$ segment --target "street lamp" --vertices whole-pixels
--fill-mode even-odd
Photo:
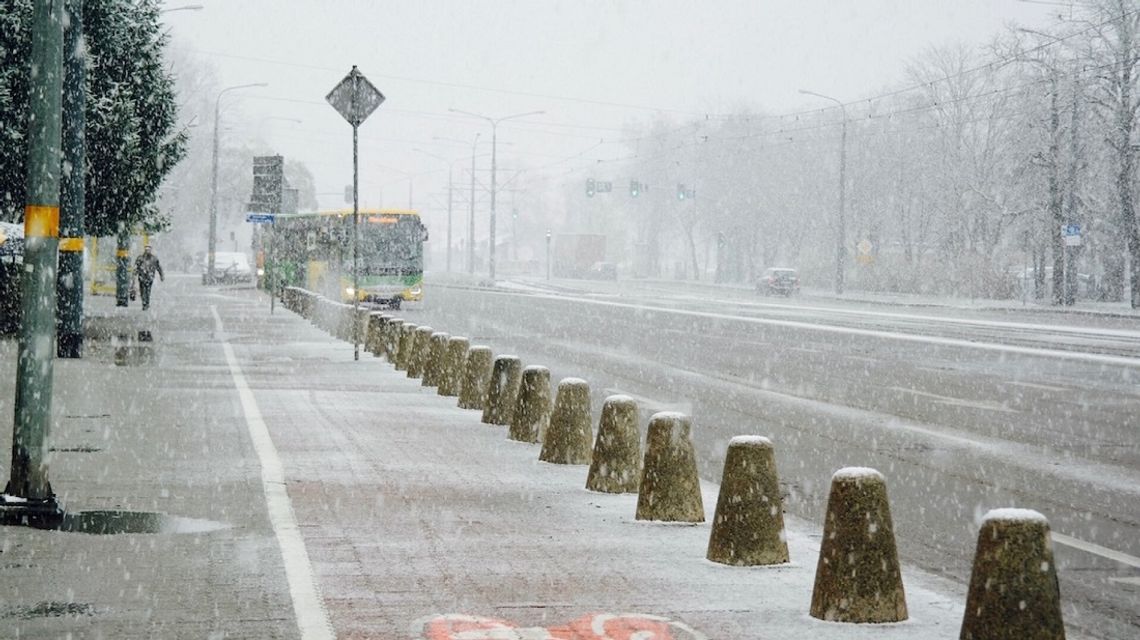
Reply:
[[[835,102],[841,108],[842,118],[842,127],[839,172],[839,204],[837,225],[835,293],[842,296],[844,287],[844,269],[846,248],[845,217],[845,176],[847,125],[847,118],[844,104],[835,98],[810,91],[800,89],[798,93],[814,96]]]
[[[498,118],[492,118],[480,114],[449,108],[449,111],[482,119],[488,121],[492,127],[492,158],[491,181],[491,202],[489,244],[489,277],[492,282],[495,278],[496,207],[497,126],[500,122],[532,115],[542,115],[545,111],[536,111],[514,114]],[[473,158],[474,156],[474,144],[473,146]],[[474,182],[474,173],[472,178]]]
[[[446,271],[450,273],[452,269],[452,229],[453,183],[453,173],[454,163],[459,160],[449,160],[443,157],[419,148],[415,148],[412,150],[442,161],[448,165],[448,208],[446,242]]]
[[[212,284],[214,275],[217,227],[217,183],[219,136],[220,102],[223,96],[228,92],[244,88],[267,87],[268,83],[253,83],[226,87],[219,92],[216,98],[212,158],[212,169],[211,178],[209,234],[207,262],[207,282]]]

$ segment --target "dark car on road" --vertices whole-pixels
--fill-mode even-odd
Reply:
[[[756,283],[756,292],[768,296],[775,294],[790,296],[798,294],[800,290],[800,285],[797,270],[789,268],[768,268]]]

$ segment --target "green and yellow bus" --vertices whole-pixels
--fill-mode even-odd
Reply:
[[[423,300],[423,244],[429,237],[417,211],[401,209],[364,209],[359,212],[359,291],[353,287],[353,216],[351,210],[343,210],[277,215],[263,246],[267,249],[266,262],[276,277],[278,290],[286,286],[301,287],[334,300],[351,302],[354,296],[365,306],[399,308],[403,302]]]

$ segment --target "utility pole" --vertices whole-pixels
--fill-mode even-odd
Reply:
[[[25,232],[25,252],[22,282],[22,320],[19,339],[10,481],[0,499],[0,523],[54,528],[62,521],[63,513],[50,486],[46,456],[51,417],[55,349],[56,269],[59,235],[59,206],[61,154],[61,97],[63,66],[63,0],[42,0],[33,4],[31,68],[38,70],[29,77],[27,199],[24,218]]]
[[[446,270],[449,274],[452,270],[452,223],[453,201],[453,173],[452,168],[449,164],[448,202],[447,233],[446,266]]]
[[[226,87],[217,94],[215,106],[211,174],[209,210],[210,210],[207,261],[207,284],[213,284],[215,271],[215,256],[217,240],[217,194],[219,151],[219,135],[220,105],[222,97],[228,92],[244,88],[261,87],[267,87],[268,83],[251,83]]]
[[[451,108],[449,111],[483,119],[490,123],[492,127],[492,157],[491,180],[491,209],[490,213],[488,261],[489,277],[493,282],[495,278],[496,226],[496,181],[497,157],[497,125],[504,121],[532,115],[540,115],[546,111],[535,111],[510,115],[495,119],[482,115]],[[471,180],[474,184],[474,173]]]
[[[62,144],[63,159],[61,171],[61,207],[57,289],[57,355],[61,358],[81,358],[83,348],[83,277],[85,189],[85,163],[86,49],[83,45],[83,0],[67,0],[68,25],[64,32],[64,56]]]
[[[841,108],[842,125],[839,172],[839,199],[836,236],[836,256],[835,293],[842,296],[844,289],[844,274],[846,247],[845,194],[846,176],[845,178],[846,162],[847,118],[844,103],[832,97],[810,91],[800,89],[798,93],[819,97],[836,103]]]
[[[472,146],[470,197],[469,202],[470,208],[468,224],[469,224],[467,240],[468,244],[467,251],[467,270],[468,274],[474,274],[475,216],[475,155],[476,147],[480,133],[476,133]]]

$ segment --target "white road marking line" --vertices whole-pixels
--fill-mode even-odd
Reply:
[[[1129,585],[1140,586],[1140,577],[1109,577],[1108,580],[1112,582]]]
[[[1140,568],[1140,558],[1135,557],[1124,553],[1062,534],[1051,532],[1052,542],[1100,556],[1135,568]]]
[[[1020,413],[1017,411],[993,402],[979,402],[911,389],[896,386],[892,386],[887,389],[927,398],[939,404],[954,406],[961,406],[983,410],[1010,413]]]
[[[328,615],[318,590],[313,570],[294,513],[286,488],[283,467],[252,392],[246,382],[231,345],[223,339],[222,344],[228,366],[240,399],[251,440],[259,460],[268,514],[281,550],[287,580],[299,631],[303,640],[336,640]],[[223,325],[215,305],[211,305],[217,332],[222,333]]]
[[[908,342],[912,342],[1049,358],[1058,358],[1107,365],[1140,368],[1140,358],[1075,351],[1018,346],[988,342],[978,342],[962,339],[902,333],[894,331],[865,329],[799,321],[770,319],[711,312],[676,309],[651,305],[605,301],[587,298],[541,294],[533,294],[535,298],[584,303],[599,306],[656,312],[683,316],[725,320],[760,325],[776,326],[830,333],[852,335]],[[528,295],[518,293],[495,291],[480,291],[492,295],[509,296]]]

